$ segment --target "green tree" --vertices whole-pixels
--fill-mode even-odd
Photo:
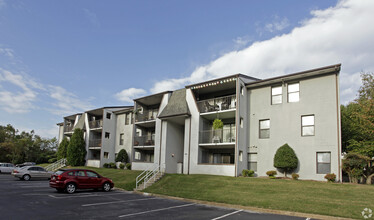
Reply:
[[[118,162],[127,163],[128,161],[128,155],[126,150],[125,149],[121,149],[118,154],[115,161]]]
[[[84,137],[82,129],[76,128],[72,136],[67,149],[67,161],[69,165],[74,166],[81,166],[85,165],[85,159],[86,153]]]
[[[368,165],[368,161],[371,159],[368,157],[357,153],[351,152],[347,154],[343,160],[342,169],[348,174],[350,182],[353,183],[358,183],[358,181],[364,174],[364,168],[366,169]]]
[[[63,138],[63,139],[59,145],[57,153],[57,159],[67,158],[67,151],[69,144],[69,140],[67,138]]]
[[[287,176],[287,173],[292,171],[297,168],[298,164],[298,159],[293,149],[286,143],[279,148],[278,149],[274,157],[274,167],[275,167],[283,171],[285,176]]]

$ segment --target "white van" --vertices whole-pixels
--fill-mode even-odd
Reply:
[[[14,165],[10,163],[0,163],[0,173],[10,173],[14,170],[12,169],[15,169]]]

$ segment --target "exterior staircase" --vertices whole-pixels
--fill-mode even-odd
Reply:
[[[133,190],[136,191],[142,190],[150,186],[154,183],[156,182],[164,176],[164,170],[163,166],[157,165],[159,164],[155,164],[149,168],[148,169],[143,171],[136,179],[136,188]]]
[[[51,164],[45,167],[45,169],[49,171],[53,171],[53,172],[61,168],[66,166],[67,159],[65,158],[63,158],[59,160],[54,163]]]

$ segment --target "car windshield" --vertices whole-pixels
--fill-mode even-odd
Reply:
[[[65,172],[66,171],[59,170],[55,172],[55,175],[59,175]]]

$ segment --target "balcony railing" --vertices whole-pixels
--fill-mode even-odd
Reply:
[[[151,135],[139,136],[135,136],[134,139],[134,146],[154,146],[155,144],[155,135],[153,134]]]
[[[102,120],[96,120],[92,121],[89,121],[89,123],[90,129],[97,128],[102,128],[103,122]]]
[[[101,145],[102,142],[102,139],[91,139],[89,142],[89,147],[101,147],[102,143]]]
[[[231,95],[229,96],[221,97],[217,98],[204,100],[200,101],[197,102],[198,108],[199,106],[200,113],[212,112],[217,111],[221,111],[225,110],[236,109],[236,97],[235,95]]]
[[[208,130],[200,131],[200,139],[199,143],[201,144],[218,143],[234,143],[236,135],[235,134],[235,129],[231,128],[224,128],[222,129],[213,130]]]
[[[65,126],[64,131],[65,132],[72,132],[74,127],[75,126],[70,125],[72,126]]]
[[[143,112],[138,112],[135,116],[135,122],[149,121],[154,120],[157,118],[158,110],[156,109],[150,109],[148,110],[143,110]]]

